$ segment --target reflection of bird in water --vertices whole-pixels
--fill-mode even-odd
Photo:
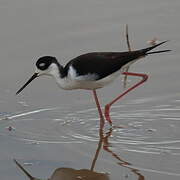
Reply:
[[[98,158],[101,148],[102,148],[107,152],[111,154],[114,158],[118,160],[118,163],[119,165],[128,169],[134,174],[138,177],[138,180],[143,180],[145,179],[143,175],[141,174],[139,170],[131,167],[131,163],[128,162],[124,160],[118,155],[111,150],[110,148],[111,146],[109,142],[109,136],[110,138],[113,132],[113,130],[111,127],[108,132],[104,134],[103,128],[100,128],[99,131],[99,141],[97,149],[94,157],[93,160],[91,167],[92,172],[95,167],[96,162]]]
[[[107,174],[95,172],[90,170],[84,169],[77,170],[70,168],[59,168],[57,169],[56,169],[48,180],[109,180],[109,178]],[[27,176],[30,180],[41,180],[43,179],[36,178],[31,175],[30,174],[27,170],[25,170],[23,166],[16,160],[14,160],[17,165]]]
[[[56,81],[59,87],[66,90],[80,89],[91,90],[93,94],[98,110],[100,117],[101,126],[105,125],[104,124],[104,120],[103,115],[98,98],[96,93],[96,89],[102,88],[110,83],[122,73],[127,76],[134,76],[143,78],[143,80],[139,82],[132,87],[127,90],[105,106],[105,117],[108,122],[112,124],[109,114],[109,110],[111,105],[113,104],[130,91],[138,86],[147,80],[147,75],[144,74],[127,72],[126,69],[131,64],[139,59],[148,55],[158,53],[167,52],[170,50],[153,51],[152,53],[151,50],[157,47],[166,42],[166,41],[159,43],[147,48],[144,48],[139,50],[123,52],[97,52],[87,53],[79,56],[73,59],[67,63],[64,67],[59,63],[55,57],[50,56],[46,56],[40,57],[36,63],[36,70],[34,74],[17,92],[17,95],[34,79],[40,76],[45,75],[52,76]]]
[[[59,168],[55,170],[50,178],[46,180],[110,180],[109,176],[105,173],[101,173],[97,172],[94,171],[96,163],[98,159],[98,157],[102,148],[107,152],[113,156],[118,162],[119,165],[128,169],[134,174],[138,177],[138,180],[144,180],[144,177],[137,168],[132,168],[130,163],[124,160],[118,155],[111,150],[110,147],[109,138],[112,134],[113,133],[113,129],[111,128],[108,132],[104,134],[103,128],[100,128],[99,131],[99,140],[97,148],[94,156],[92,161],[90,170],[86,169],[74,170],[76,169],[68,168]],[[34,177],[28,172],[24,168],[17,160],[14,160],[17,165],[27,176],[30,180],[41,180]],[[121,175],[120,175],[118,176],[123,176]]]
[[[118,162],[119,165],[124,167],[128,169],[138,177],[138,180],[144,180],[145,178],[140,172],[138,169],[132,168],[130,165],[132,164],[124,160],[118,155],[111,150],[110,150],[109,146],[110,142],[109,144],[109,139],[108,139],[112,134],[113,130],[112,127],[109,131],[109,132],[106,133],[106,136],[104,136],[103,145],[103,149],[109,153],[116,159],[120,162]]]

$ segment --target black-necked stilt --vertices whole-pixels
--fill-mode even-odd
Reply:
[[[112,124],[109,114],[109,110],[110,106],[130,91],[138,86],[147,80],[148,76],[146,74],[132,73],[128,72],[124,72],[124,68],[138,59],[142,57],[146,56],[150,54],[160,53],[169,51],[171,50],[164,50],[160,51],[148,52],[150,51],[158,46],[168,41],[165,41],[147,48],[142,49],[134,51],[124,52],[94,52],[81,55],[73,59],[67,63],[64,67],[59,63],[55,57],[49,56],[40,57],[36,63],[36,69],[34,75],[18,90],[16,94],[18,94],[34,79],[42,75],[48,75],[54,77],[56,81],[60,88],[67,90],[79,89],[92,90],[99,113],[101,119],[103,119],[103,116],[96,92],[96,89],[101,88],[113,81],[117,77],[120,75],[120,72],[125,75],[135,76],[139,76],[143,78],[143,79],[132,87],[127,90],[116,98],[111,102],[105,106],[105,117],[108,122]]]

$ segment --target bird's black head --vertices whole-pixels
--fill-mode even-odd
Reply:
[[[42,71],[47,70],[52,63],[58,64],[57,63],[57,59],[55,57],[49,56],[44,56],[42,57],[41,57],[37,60],[36,65],[37,68]]]
[[[61,66],[58,62],[56,58],[51,56],[44,56],[40,58],[39,58],[36,63],[36,70],[32,77],[18,90],[16,94],[18,94],[33,80],[38,77],[42,75],[49,75],[53,76],[55,74],[59,73],[60,70],[59,70]]]

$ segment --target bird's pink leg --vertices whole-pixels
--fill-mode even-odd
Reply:
[[[142,78],[143,79],[131,87],[129,88],[113,100],[105,106],[105,118],[110,124],[111,125],[112,125],[112,121],[109,114],[111,105],[115,103],[116,102],[125,95],[129,92],[131,91],[142,84],[148,79],[148,75],[139,73],[125,72],[122,73],[122,74],[130,76],[137,76]]]
[[[96,90],[92,90],[93,92],[93,94],[96,104],[99,114],[100,118],[100,128],[103,128],[105,123],[105,122],[102,110],[97,96]]]

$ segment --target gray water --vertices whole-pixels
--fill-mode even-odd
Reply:
[[[110,0],[78,0],[74,1],[66,0],[33,0],[29,1],[21,0],[12,1],[8,0],[0,0],[0,54],[1,58],[0,75],[0,114],[1,118],[9,117],[0,121],[0,175],[2,180],[20,180],[26,179],[25,175],[20,171],[13,161],[13,158],[17,159],[34,177],[49,178],[55,169],[63,167],[78,169],[89,169],[91,165],[97,146],[99,138],[98,132],[99,126],[98,114],[90,91],[81,90],[71,91],[59,90],[52,78],[42,77],[32,82],[19,96],[15,96],[16,92],[34,72],[34,64],[39,57],[45,55],[52,55],[57,57],[62,64],[66,64],[70,59],[84,53],[94,51],[126,51],[125,24],[129,24],[129,35],[133,49],[143,48],[148,46],[146,42],[156,37],[160,40],[171,40],[160,48],[174,50],[169,53],[154,55],[142,59],[131,67],[130,71],[147,73],[149,77],[147,82],[114,105],[111,111],[112,120],[116,126],[122,126],[126,128],[114,128],[109,140],[111,152],[101,149],[94,171],[108,173],[111,180],[131,180],[143,178],[149,180],[179,180],[180,176],[180,117],[180,99],[179,66],[180,28],[179,17],[180,2],[176,0],[133,0]],[[110,85],[97,91],[103,106],[119,93],[123,91],[122,76]],[[137,78],[128,78],[128,85],[135,83]],[[125,167],[117,157],[130,164]],[[133,169],[137,169],[141,176],[134,173]],[[108,132],[109,127],[107,124],[104,132]],[[9,132],[8,128],[13,126],[14,130]]]

